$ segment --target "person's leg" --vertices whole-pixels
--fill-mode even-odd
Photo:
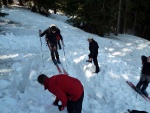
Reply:
[[[56,50],[53,52],[55,52],[55,56],[58,62],[59,60],[59,54],[56,46]]]
[[[96,65],[96,69],[95,72],[98,73],[100,71],[98,63],[97,56],[95,56],[94,58],[93,56],[93,60],[95,67]]]
[[[146,79],[146,76],[143,74],[141,74],[141,77],[139,82],[137,83],[136,88],[141,89],[141,87]]]
[[[72,106],[72,101],[69,100],[67,104],[67,109],[68,113],[72,113],[72,109],[73,111]]]
[[[54,62],[55,58],[53,47],[55,46],[48,46],[52,48],[50,48],[51,56],[52,59]]]
[[[148,93],[146,91],[147,88],[149,83],[146,79],[143,84],[143,87],[141,89],[142,93],[147,96],[148,96]]]
[[[81,113],[82,111],[82,106],[84,95],[84,91],[80,98],[76,101],[74,102],[75,101],[70,101],[67,105],[67,107],[68,113]]]

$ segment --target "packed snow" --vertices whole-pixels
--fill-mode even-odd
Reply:
[[[52,105],[55,97],[49,91],[45,91],[43,86],[40,85],[37,81],[38,75],[44,73],[50,77],[54,75],[58,74],[58,72],[52,61],[50,56],[50,52],[47,46],[46,47],[45,37],[42,37],[42,44],[41,44],[39,35],[38,33],[39,29],[44,30],[52,24],[56,24],[61,31],[64,41],[65,45],[64,49],[59,50],[60,58],[63,65],[70,76],[77,78],[81,81],[84,87],[85,94],[83,104],[83,108],[82,113],[125,113],[129,109],[143,110],[150,112],[149,102],[145,100],[140,96],[135,93],[126,83],[127,80],[131,81],[135,84],[139,81],[141,68],[141,55],[150,56],[149,52],[150,50],[150,42],[141,38],[132,35],[122,34],[118,36],[100,37],[96,35],[88,33],[82,30],[72,26],[66,23],[64,16],[58,15],[52,15],[48,17],[45,17],[39,14],[31,12],[27,9],[14,7],[10,8],[3,7],[1,11],[10,14],[7,16],[0,19],[1,21],[0,48],[0,113],[67,113],[66,109],[60,112],[57,107]],[[87,37],[93,37],[97,41],[99,45],[99,49],[98,62],[100,66],[101,71],[97,74],[91,74],[95,67],[94,64],[89,64],[85,62],[88,58],[89,51],[88,48],[89,45],[87,41]],[[148,86],[147,91],[150,95],[150,89]]]

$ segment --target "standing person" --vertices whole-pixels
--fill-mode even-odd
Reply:
[[[68,113],[81,113],[82,109],[82,104],[84,96],[84,90],[82,85],[80,81],[77,79],[64,74],[61,74],[53,76],[49,78],[44,74],[42,74],[38,76],[38,82],[42,85],[44,85],[46,91],[47,88],[51,93],[55,95],[56,97],[55,102],[54,100],[53,105],[58,106],[58,108],[60,111],[64,110],[64,109],[67,105],[67,109]],[[59,100],[61,101],[62,105],[58,105]]]
[[[150,81],[150,55],[149,57],[143,56],[141,57],[142,63],[141,76],[140,80],[137,84],[136,87],[138,92],[140,89],[141,91],[144,95],[148,96],[148,92],[147,94],[146,89],[147,88]]]
[[[53,24],[42,33],[41,29],[40,31],[39,29],[39,36],[41,37],[45,35],[46,35],[46,38],[48,46],[51,52],[51,57],[53,61],[53,62],[57,60],[58,62],[59,60],[59,54],[57,50],[57,36],[60,35],[60,31],[59,33],[60,29],[59,31],[58,28]],[[63,45],[63,41],[62,39],[62,43]]]
[[[100,71],[97,58],[98,54],[98,49],[99,47],[97,42],[92,38],[88,38],[87,41],[89,42],[89,46],[90,54],[87,56],[89,56],[89,60],[85,61],[88,62],[92,62],[93,59],[94,64],[96,67],[96,69],[94,73],[98,73]]]

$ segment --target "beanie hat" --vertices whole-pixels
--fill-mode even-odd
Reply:
[[[52,26],[51,29],[52,31],[56,31],[57,30],[56,26]]]
[[[38,76],[38,79],[37,79],[40,84],[44,84],[45,79],[48,78],[45,74],[42,74]]]
[[[92,39],[94,38],[90,37],[86,40],[94,40]]]

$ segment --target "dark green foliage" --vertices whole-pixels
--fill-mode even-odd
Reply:
[[[4,17],[5,16],[9,14],[3,13],[0,12],[0,17]]]
[[[28,7],[30,7],[32,11],[40,13],[44,15],[48,16],[49,13],[48,10],[51,9],[55,12],[60,11],[69,16],[72,17],[69,21],[73,25],[91,33],[95,33],[102,36],[106,33],[108,34],[111,33],[116,33],[116,31],[120,33],[128,33],[142,37],[146,37],[145,38],[150,40],[150,12],[149,14],[150,8],[150,0],[99,0],[19,0],[20,4],[24,4],[23,5],[28,3]],[[3,4],[7,4],[7,0],[1,0]],[[121,3],[121,7],[119,12],[119,3]],[[118,19],[118,14],[120,14],[120,19]]]

